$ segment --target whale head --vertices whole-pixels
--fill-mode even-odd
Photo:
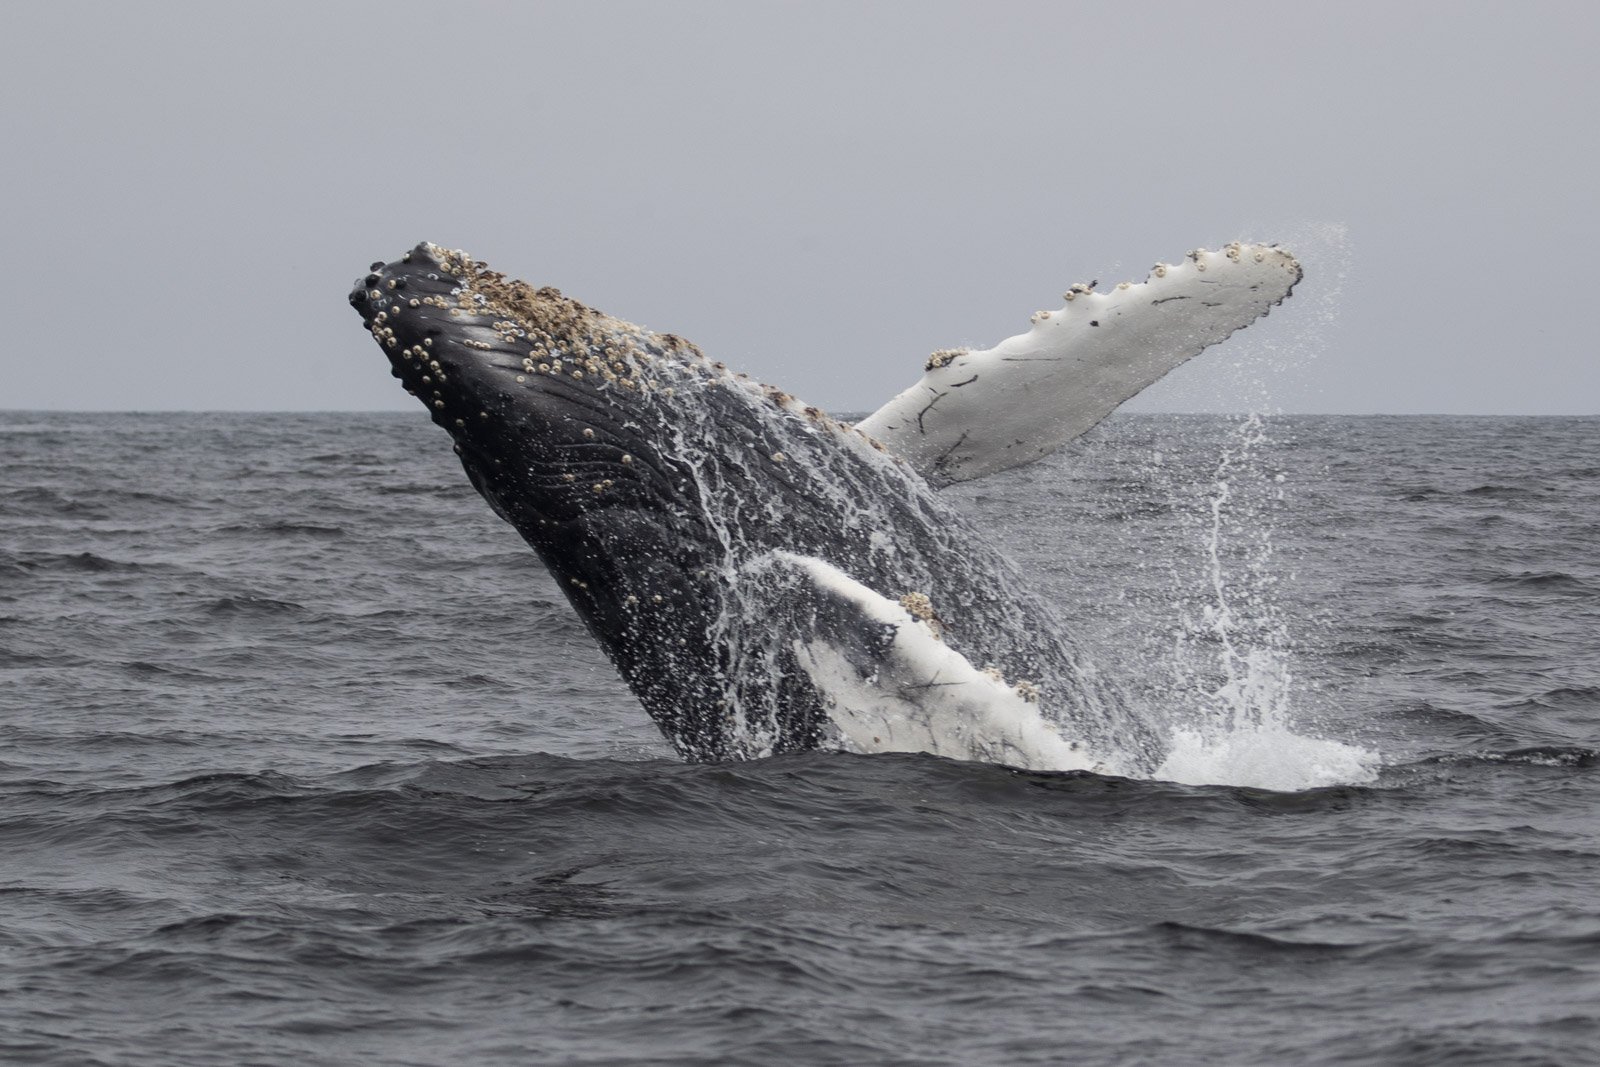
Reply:
[[[639,389],[639,361],[668,355],[646,347],[654,335],[595,311],[555,290],[507,280],[466,256],[424,242],[394,263],[378,263],[351,289],[350,302],[390,360],[391,372],[455,440],[456,450],[478,488],[503,517],[545,527],[600,505],[652,505],[656,498],[628,492],[658,473],[638,450],[650,436],[635,424],[633,407],[617,402],[622,392]],[[598,502],[608,488],[618,491]]]
[[[450,435],[472,484],[537,552],[589,628],[669,737],[690,757],[718,758],[717,740],[727,732],[697,717],[715,718],[724,666],[703,636],[723,611],[718,585],[706,577],[722,558],[716,531],[708,528],[694,469],[671,438],[663,408],[679,390],[693,390],[725,374],[688,343],[605,315],[552,290],[508,279],[462,253],[423,243],[395,262],[376,264],[352,289],[349,300],[389,360],[392,372]]]

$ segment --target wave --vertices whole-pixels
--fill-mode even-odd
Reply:
[[[1432,755],[1413,762],[1413,766],[1470,766],[1511,765],[1552,768],[1589,768],[1600,764],[1600,750],[1578,746],[1551,745],[1547,746],[1534,746],[1504,751],[1457,752]]]
[[[156,572],[181,573],[184,569],[170,564],[145,562],[112,558],[92,551],[82,551],[73,553],[33,552],[0,553],[0,566],[8,566],[27,573],[101,573],[134,574]]]
[[[1489,578],[1486,584],[1497,587],[1527,589],[1576,595],[1589,595],[1598,591],[1594,585],[1569,573],[1557,571],[1525,571],[1514,574],[1502,574]]]
[[[1498,499],[1525,499],[1530,497],[1547,496],[1557,491],[1552,488],[1543,486],[1529,486],[1522,484],[1485,483],[1460,491],[1460,495]]]
[[[305,536],[320,539],[334,539],[346,537],[346,532],[344,527],[280,519],[275,519],[254,523],[242,523],[226,525],[218,528],[218,533],[233,534]]]
[[[1522,710],[1545,709],[1586,712],[1600,710],[1600,686],[1563,686],[1550,689],[1516,701],[1497,705],[1508,710]]]
[[[246,594],[218,597],[206,604],[203,609],[206,615],[218,617],[246,616],[253,617],[267,617],[305,614],[309,609],[297,602]]]
[[[139,678],[157,678],[196,683],[219,683],[228,680],[223,677],[201,670],[169,662],[154,662],[142,660],[130,660],[120,664],[120,670]]]

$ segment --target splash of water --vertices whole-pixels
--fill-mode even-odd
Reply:
[[[1182,617],[1173,657],[1177,717],[1167,758],[1152,777],[1190,784],[1226,784],[1290,790],[1373,780],[1376,774],[1378,755],[1364,748],[1304,733],[1293,705],[1298,689],[1292,671],[1293,643],[1273,593],[1273,510],[1284,501],[1283,474],[1268,475],[1258,457],[1269,442],[1264,419],[1254,412],[1235,428],[1216,465],[1203,536],[1208,596],[1198,615]]]

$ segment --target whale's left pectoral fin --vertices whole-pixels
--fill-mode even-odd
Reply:
[[[837,745],[858,752],[916,752],[1044,770],[1083,770],[1099,765],[1081,746],[1068,740],[1040,713],[1038,689],[1026,681],[1008,682],[993,669],[981,670],[942,640],[926,599],[911,591],[895,602],[822,560],[778,551],[763,561],[769,588],[784,588],[790,608],[784,623],[793,665],[803,672],[823,704]]]
[[[962,481],[1033,462],[1093,427],[1115,408],[1193,356],[1264,315],[1288,296],[1302,273],[1293,255],[1272,246],[1234,243],[1215,253],[1199,249],[1179,264],[1156,266],[1143,283],[1122,283],[1103,293],[1090,286],[1074,286],[1061,310],[1037,312],[1032,329],[986,350],[951,350],[933,354],[923,379],[858,424],[858,428],[913,464],[934,485]]]

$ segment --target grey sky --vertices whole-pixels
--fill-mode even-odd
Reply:
[[[362,409],[411,407],[343,297],[368,264],[429,238],[634,321],[693,338],[711,355],[829,408],[869,409],[912,382],[933,348],[990,344],[1016,332],[1074,281],[1141,278],[1153,262],[1237,238],[1284,241],[1309,271],[1294,300],[1136,400],[1144,409],[1600,413],[1590,258],[1596,250],[1600,151],[1600,4],[1112,4],[614,3],[464,5],[392,2],[363,4],[12,4],[0,41],[0,208],[10,248],[0,408]]]

